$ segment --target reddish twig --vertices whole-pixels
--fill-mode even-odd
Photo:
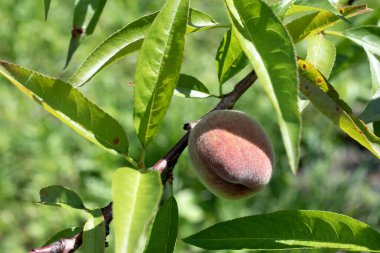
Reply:
[[[154,165],[149,170],[156,170],[163,175],[162,176],[163,182],[170,181],[172,180],[172,171],[176,164],[179,157],[187,146],[188,139],[191,129],[196,123],[192,124],[187,124],[185,127],[188,132],[183,137]],[[226,109],[232,109],[237,101],[257,79],[257,77],[254,71],[253,71],[235,85],[234,89],[228,94],[224,95],[222,100],[210,111]],[[30,251],[29,253],[73,253],[82,243],[82,237],[83,233],[80,233],[70,238],[63,238],[47,246]],[[104,217],[106,229],[106,235],[109,235],[109,226],[112,219],[112,202],[105,207],[101,209]]]

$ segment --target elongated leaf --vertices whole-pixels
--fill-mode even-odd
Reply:
[[[296,0],[295,3],[295,4],[303,6],[308,6],[313,7],[320,10],[324,10],[329,12],[339,17],[342,17],[341,13],[335,8],[329,0],[320,0],[316,1],[304,0]]]
[[[99,45],[88,57],[77,70],[70,79],[69,82],[76,86],[80,86],[87,82],[96,74],[105,67],[121,58],[139,50],[145,37],[148,32],[151,25],[158,12],[142,17],[132,22],[110,36]],[[207,14],[195,9],[190,9],[189,21],[188,22],[187,32],[192,32],[199,31],[219,26],[220,25]]]
[[[318,12],[312,13],[301,17],[293,21],[286,26],[293,39],[294,43],[296,43],[304,39],[308,36],[316,34],[338,23],[341,19],[336,15],[328,11],[320,11]],[[357,6],[350,6],[339,9],[340,13],[346,18],[348,18],[365,13],[370,11],[366,5],[359,5]]]
[[[373,122],[380,121],[380,62],[376,57],[376,56],[366,49],[365,50],[367,55],[370,63],[371,72],[372,80],[372,90],[374,94],[373,97],[364,110],[360,116],[360,117],[365,123],[369,123]]]
[[[182,97],[197,98],[206,98],[211,96],[210,92],[206,86],[200,81],[194,77],[189,75],[181,74],[179,78],[178,83],[175,89],[174,94],[174,95]]]
[[[46,205],[56,206],[61,207],[81,209],[85,210],[86,209],[80,197],[73,191],[65,187],[58,185],[55,185],[44,188],[43,187],[40,191],[40,203]]]
[[[45,22],[47,19],[50,7],[51,1],[52,0],[44,0],[45,17]]]
[[[98,209],[90,212],[90,216],[84,226],[83,233],[83,242],[81,248],[82,253],[105,253],[105,227],[104,218],[102,214],[101,210]]]
[[[272,7],[273,10],[281,20],[284,19],[286,13],[293,4],[294,4],[295,0],[282,0],[278,2]]]
[[[155,171],[150,171],[146,173],[141,173],[135,170],[127,168],[120,168],[114,173],[112,181],[113,205],[113,210],[115,233],[115,252],[125,253],[140,252],[137,246],[140,238],[150,220],[155,214],[162,192],[162,185],[160,175]]]
[[[70,85],[60,80],[44,76],[40,74],[17,65],[11,64],[6,62],[0,61],[0,74],[7,79],[23,92],[39,104],[50,113],[69,126],[90,141],[110,151],[115,151],[126,156],[128,149],[128,140],[125,131],[118,122],[90,101]]]
[[[351,109],[344,101],[340,99],[338,94],[333,87],[318,71],[313,65],[303,60],[298,60],[299,71],[302,77],[310,82],[301,82],[300,90],[310,101],[315,107],[327,117],[342,130],[355,140],[374,154],[378,158],[380,158],[380,138],[373,134],[363,122],[352,114]]]
[[[154,21],[147,36],[143,43],[137,63],[135,79],[136,83],[134,91],[134,124],[137,131],[140,142],[145,149],[157,133],[163,120],[171,100],[173,93],[178,81],[181,66],[184,47],[184,37],[186,28],[189,4],[189,0],[168,0]]]
[[[298,164],[300,135],[301,131],[301,121],[297,105],[298,81],[295,52],[290,36],[269,7],[259,0],[226,0],[227,5],[234,30],[245,53],[248,57],[267,93],[277,113],[280,127],[284,144],[292,171],[296,172]]]
[[[219,23],[206,13],[196,9],[190,8],[189,13],[189,14],[188,24],[186,32],[189,33],[206,30],[210,28],[217,27],[219,26]]]
[[[311,63],[328,79],[335,62],[336,54],[336,50],[335,46],[331,41],[327,40],[323,34],[318,34],[311,37],[308,41],[307,56],[306,60]]]
[[[363,121],[364,122],[368,124],[369,123],[380,121],[380,92],[377,92],[372,98],[370,102],[368,103],[366,107],[361,114],[360,117]]]
[[[79,86],[90,80],[93,76],[103,68],[122,57],[140,49],[144,38],[148,32],[152,22],[158,13],[154,13],[140,18],[132,22],[120,30],[113,34],[100,44],[88,57],[82,64],[70,79],[69,82],[77,86]]]
[[[249,63],[248,59],[240,45],[239,41],[236,36],[232,30],[228,30],[225,34],[219,46],[216,57],[216,63],[218,75],[219,83],[221,85],[239,72],[246,67]]]
[[[172,253],[174,250],[178,229],[178,207],[176,201],[174,197],[170,197],[169,199],[165,201],[163,205],[159,210],[154,221],[149,241],[145,250],[144,253],[154,253],[158,252],[163,253]]]
[[[107,1],[107,0],[75,0],[75,6],[73,18],[73,26],[71,34],[71,38],[68,52],[66,60],[65,67],[66,68],[79,45],[83,34],[89,35],[92,34],[94,30],[102,12]]]
[[[289,23],[288,19],[293,20],[294,20],[303,16],[321,11],[321,9],[312,7],[310,6],[304,6],[293,4],[287,11],[285,14],[285,18],[284,22],[285,22]]]
[[[347,38],[353,41],[359,45],[363,47],[372,53],[380,56],[380,27],[376,26],[362,26],[364,27],[359,27],[353,28],[348,30],[343,33]]]
[[[332,79],[343,72],[352,68],[355,68],[356,65],[362,63],[366,60],[366,56],[364,52],[361,47],[360,47],[348,40],[343,40],[337,44],[336,47],[336,51],[337,53],[336,58],[336,62],[332,71],[330,75],[330,79]]]
[[[359,251],[380,252],[380,234],[375,230],[366,224],[347,216],[331,212],[302,210],[292,210],[290,211],[280,211],[267,214],[245,217],[219,223],[183,240],[188,243],[206,249],[214,250],[219,249],[232,249],[230,250],[245,249],[275,250],[282,249],[306,249],[321,248],[340,249],[350,251]]]
[[[342,34],[349,39],[354,42],[358,45],[364,48],[370,63],[371,68],[372,80],[372,90],[373,94],[376,93],[379,88],[380,84],[379,62],[373,54],[380,56],[380,27],[374,26],[364,26],[347,30]],[[343,60],[347,61],[346,66],[349,64],[351,66],[353,62],[362,60],[362,52],[357,50],[353,50],[345,49],[347,55],[352,57],[344,57]],[[374,100],[378,97],[376,96]],[[371,103],[371,108],[373,105]]]
[[[44,246],[46,246],[59,240],[65,238],[70,238],[82,232],[82,228],[76,227],[72,227],[74,228],[68,228],[58,232],[45,243]]]

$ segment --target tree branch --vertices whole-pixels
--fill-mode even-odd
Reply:
[[[238,100],[251,85],[256,81],[257,77],[254,71],[252,71],[244,78],[240,82],[236,84],[233,90],[229,93],[223,96],[222,100],[214,107],[211,111],[226,109],[232,109],[235,104]],[[169,167],[174,167],[175,163],[176,163],[178,158],[182,153],[187,146],[188,136],[189,138],[189,133],[191,129],[195,124],[194,124],[189,128],[187,128],[188,132],[179,140],[167,154],[154,165],[149,169],[158,171],[160,173],[164,173],[164,170]]]
[[[172,178],[172,171],[176,164],[179,157],[187,146],[189,136],[191,129],[196,123],[194,124],[188,124],[186,128],[187,132],[157,163],[150,168],[150,170],[155,170],[162,174],[162,178],[163,182],[169,181],[170,182]],[[235,104],[238,100],[256,80],[258,78],[253,70],[248,75],[235,85],[234,89],[228,94],[224,95],[222,99],[211,111],[226,109],[232,109]],[[44,247],[31,250],[29,253],[73,253],[82,243],[82,238],[83,232],[82,232],[70,238],[64,238]],[[104,217],[106,229],[106,237],[109,233],[109,226],[112,219],[112,202],[105,207],[101,209]]]

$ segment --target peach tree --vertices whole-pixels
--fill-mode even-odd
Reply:
[[[96,47],[68,80],[45,76],[27,68],[0,60],[0,74],[44,109],[88,140],[111,154],[125,158],[125,167],[115,169],[112,181],[112,198],[109,205],[93,209],[86,206],[78,194],[64,186],[52,185],[40,190],[40,204],[76,209],[89,215],[86,223],[73,229],[65,229],[57,233],[43,246],[29,251],[38,253],[80,251],[91,253],[104,253],[112,221],[116,253],[147,252],[173,252],[177,238],[178,224],[178,209],[172,187],[173,173],[179,158],[188,145],[196,170],[206,186],[219,195],[232,198],[255,194],[268,182],[272,173],[276,173],[270,138],[266,135],[259,123],[231,110],[239,99],[258,80],[264,89],[276,115],[290,170],[296,174],[300,156],[301,126],[301,113],[307,105],[314,107],[347,135],[380,159],[380,107],[379,103],[380,81],[380,27],[365,20],[361,25],[352,26],[350,18],[373,11],[366,5],[359,5],[352,1],[327,1],[284,0],[267,2],[262,0],[224,0],[224,4],[230,23],[223,26],[204,11],[191,8],[190,0],[166,0],[160,11],[139,18],[112,34]],[[366,224],[345,215],[321,210],[278,210],[277,212],[237,218],[219,223],[182,239],[187,243],[208,250],[241,250],[338,249],[348,251],[380,252],[380,233]],[[134,81],[133,120],[141,151],[136,157],[128,153],[129,141],[122,124],[85,96],[78,87],[91,84],[91,79],[112,64],[136,51],[139,52]],[[335,36],[361,46],[369,61],[373,84],[373,97],[368,99],[368,106],[359,114],[354,114],[350,106],[338,94],[329,78],[333,68],[340,70],[351,67],[336,60]],[[200,121],[190,122],[184,126],[186,134],[154,164],[146,164],[145,153],[158,133],[174,95],[190,98],[206,99],[212,96],[220,100]],[[225,29],[219,47],[215,49],[219,94],[212,94],[207,86],[195,77],[181,72],[186,36],[192,33],[203,33],[205,37],[208,29]],[[74,7],[74,20],[66,63],[66,67],[83,39],[92,34],[106,5],[107,0],[76,0]],[[251,72],[238,82],[230,92],[223,92],[223,84],[245,68],[250,68]],[[299,45],[307,41],[306,57],[301,56]],[[50,0],[45,0],[45,19],[48,15]],[[353,61],[355,57],[347,57],[346,62]],[[342,23],[351,26],[347,29]]]

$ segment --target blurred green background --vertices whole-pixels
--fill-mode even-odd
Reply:
[[[236,105],[236,109],[244,111],[259,120],[270,135],[276,151],[276,166],[273,179],[267,187],[253,198],[240,201],[229,201],[217,198],[208,192],[197,179],[193,171],[186,150],[180,158],[175,170],[174,190],[179,206],[180,215],[179,238],[185,237],[219,221],[249,215],[285,209],[311,209],[328,210],[349,215],[380,229],[380,163],[373,155],[348,138],[311,106],[303,112],[304,125],[301,159],[299,173],[295,176],[290,172],[284,152],[275,114],[269,101],[259,84],[255,84]],[[0,77],[0,249],[4,252],[21,253],[40,246],[56,232],[64,228],[81,225],[85,219],[77,213],[53,207],[37,205],[39,188],[55,184],[61,184],[78,192],[89,207],[105,206],[111,199],[111,175],[116,168],[127,165],[123,159],[110,155],[84,139],[50,115]],[[0,0],[0,59],[19,64],[42,73],[67,80],[89,53],[107,36],[141,15],[158,10],[163,5],[164,0],[108,1],[94,34],[83,41],[67,69],[63,71],[72,23],[72,13],[74,1],[52,1],[49,17],[45,23],[43,1],[11,0]],[[139,149],[132,122],[132,88],[127,84],[133,80],[137,54],[133,54],[102,71],[80,90],[123,124],[131,141],[130,154],[137,156]],[[205,100],[174,98],[164,123],[153,145],[149,148],[146,163],[152,166],[183,134],[182,125],[199,118],[217,103],[216,99]],[[214,58],[224,30],[215,29],[187,36],[182,72],[196,76],[217,94],[218,86]],[[371,96],[371,84],[369,67],[360,49],[346,44],[337,47],[354,53],[355,59],[345,62],[351,68],[334,76],[333,83],[344,98],[359,114]],[[220,23],[227,24],[228,20],[221,0],[192,0],[192,7],[207,11]],[[354,24],[368,19],[369,24],[376,24],[379,20],[380,3],[374,0],[356,2],[366,2],[376,11],[361,18],[352,19]],[[206,252],[177,240],[176,252]],[[237,77],[226,84],[224,90],[228,91],[238,79],[250,71],[246,69]],[[299,50],[303,50],[304,45],[300,45]]]

